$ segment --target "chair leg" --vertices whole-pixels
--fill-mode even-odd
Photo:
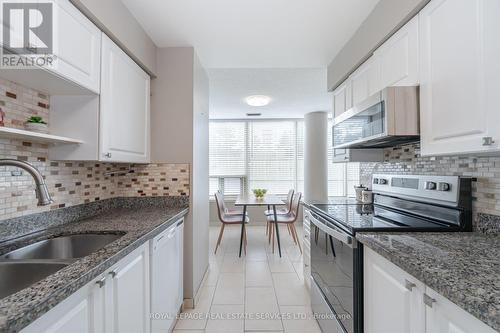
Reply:
[[[244,225],[244,252],[246,256],[247,253],[247,237],[246,228]]]
[[[291,228],[290,230],[290,226],[291,225],[287,224],[287,228],[290,236],[291,234],[292,236]]]
[[[301,253],[301,254],[303,253],[301,248],[300,241],[298,236],[297,231],[294,224],[292,224],[291,227],[292,231],[295,235],[296,243],[298,246]]]
[[[287,224],[287,227],[294,243],[297,244],[297,240],[295,235],[292,229],[292,226],[289,224]]]
[[[275,240],[274,236],[275,232],[273,226],[272,222],[271,224],[270,222],[271,227],[270,231],[271,230],[272,246],[272,252],[274,255]]]
[[[325,233],[325,254],[328,255],[328,234]]]
[[[218,239],[214,253],[215,255],[217,251],[217,250],[219,246],[220,245],[224,230],[225,226],[225,224],[222,224],[221,227]]]
[[[266,237],[268,235],[269,229],[269,223],[267,220],[266,225]]]
[[[272,223],[269,223],[268,221],[268,243],[270,246],[272,239],[272,231],[273,233]]]

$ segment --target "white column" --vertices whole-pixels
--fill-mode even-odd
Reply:
[[[304,199],[308,201],[326,201],[328,198],[328,165],[327,144],[328,134],[327,130],[328,122],[328,113],[321,111],[309,113],[305,115],[304,170]]]

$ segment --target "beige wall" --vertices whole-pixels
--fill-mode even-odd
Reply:
[[[381,0],[351,38],[333,60],[328,67],[328,89],[332,90],[341,83],[361,64],[372,54],[375,49],[379,46],[429,2],[431,0]]]
[[[174,163],[188,163],[190,167],[190,211],[186,219],[184,234],[184,297],[188,299],[194,299],[208,266],[208,221],[207,217],[209,213],[208,194],[208,107],[209,90],[208,77],[198,60],[193,48],[187,47],[157,49],[157,78],[152,81],[151,114],[151,150],[152,162],[167,161],[178,161]]]
[[[145,70],[151,75],[155,76],[156,70],[156,51],[157,47],[122,2],[121,0],[69,0],[78,8],[116,43],[123,49]]]
[[[193,138],[193,72],[194,50],[190,47],[182,47],[178,48],[162,48],[157,50],[157,77],[151,81],[151,162],[170,161],[178,161],[174,163],[183,163],[192,160]]]

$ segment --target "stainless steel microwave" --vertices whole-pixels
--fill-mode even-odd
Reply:
[[[333,148],[337,149],[348,148],[381,148],[392,147],[400,144],[419,141],[419,87],[415,86],[408,87],[402,86],[400,87],[388,87],[372,95],[337,117],[333,120]]]

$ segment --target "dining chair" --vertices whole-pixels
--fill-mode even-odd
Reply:
[[[290,189],[287,196],[286,207],[277,209],[276,214],[279,215],[285,215],[290,213],[291,211],[292,202],[294,193],[294,189]],[[267,216],[274,215],[274,210],[272,209],[268,206],[268,209],[263,213]],[[268,221],[266,224],[266,235],[268,235],[270,231],[270,225]],[[288,233],[291,233],[290,229]],[[270,236],[269,239],[270,241]]]
[[[230,215],[241,215],[243,214],[242,210],[238,209],[231,209],[227,208],[226,203],[225,205],[224,195],[219,191],[216,192],[219,194],[219,198],[222,206],[222,208],[225,214]],[[217,200],[217,197],[216,198]],[[248,213],[247,214],[248,216]]]
[[[236,210],[228,210],[225,204],[223,195],[219,191],[215,193],[215,197],[218,210],[218,216],[221,223],[222,223],[214,253],[215,255],[223,237],[224,230],[226,225],[238,225],[242,223],[243,217],[243,212]],[[243,226],[244,232],[243,236],[245,255],[246,253],[247,239],[245,226]],[[246,214],[245,219],[245,224],[249,222],[248,214]]]
[[[272,251],[274,254],[274,242],[275,244],[274,235],[274,230],[275,228],[274,223],[282,224],[286,224],[288,227],[293,240],[296,245],[298,245],[300,252],[302,253],[300,242],[295,226],[299,213],[300,202],[302,194],[299,192],[293,196],[293,198],[290,212],[287,214],[283,214],[277,215],[277,221],[275,221],[274,215],[270,215],[266,216],[267,221],[271,227],[270,228],[270,232],[269,238],[272,239]]]

